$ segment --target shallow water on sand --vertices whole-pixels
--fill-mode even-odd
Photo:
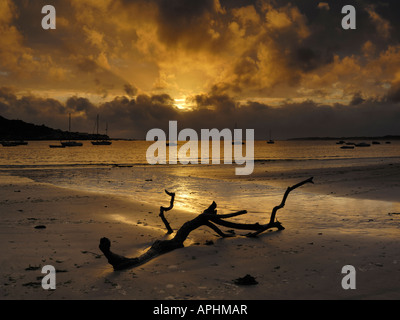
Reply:
[[[176,193],[175,207],[195,213],[199,213],[209,206],[212,201],[216,201],[220,213],[247,210],[249,214],[236,218],[245,221],[268,221],[272,208],[281,202],[285,189],[268,179],[273,176],[277,179],[286,172],[300,170],[310,170],[332,168],[350,168],[365,165],[400,163],[400,142],[394,141],[390,144],[373,145],[367,148],[357,148],[343,151],[334,141],[280,141],[271,146],[262,141],[255,141],[255,169],[253,175],[237,177],[233,172],[238,165],[160,165],[152,166],[147,164],[145,154],[151,142],[141,141],[114,141],[112,145],[96,147],[87,142],[81,148],[49,149],[49,142],[40,141],[13,148],[0,148],[0,170],[9,174],[27,177],[36,181],[74,189],[127,196],[134,200],[160,205],[167,205],[170,199],[163,193],[165,189]],[[284,209],[279,210],[278,219],[285,224],[301,225],[317,229],[329,228],[344,232],[360,233],[366,235],[378,234],[399,235],[400,215],[387,215],[400,212],[399,202],[364,200],[320,194],[313,192],[312,188],[299,188],[291,193]],[[298,184],[300,178],[292,178],[289,183]],[[269,177],[258,176],[266,171]]]
[[[135,201],[140,201],[159,206],[169,204],[169,197],[163,193],[165,189],[176,193],[175,208],[193,212],[193,214],[200,213],[214,201],[218,204],[218,213],[227,213],[242,210],[247,210],[248,214],[234,218],[238,221],[268,223],[271,209],[280,203],[286,188],[271,184],[267,181],[254,181],[247,179],[231,179],[207,178],[207,171],[210,167],[203,167],[204,172],[192,177],[193,170],[180,170],[180,174],[176,174],[176,169],[164,167],[134,166],[136,167],[80,168],[38,170],[16,170],[9,173],[22,175],[35,181],[49,183],[59,186],[74,189],[126,196]],[[278,211],[277,218],[285,226],[295,229],[300,227],[318,231],[329,229],[344,233],[351,233],[366,236],[392,236],[397,237],[400,233],[400,215],[388,215],[400,212],[400,202],[381,201],[343,197],[314,193],[311,186],[306,190],[299,188],[291,192],[286,202],[285,207]],[[209,176],[216,173],[216,168],[212,167]],[[293,184],[300,182],[294,179]]]

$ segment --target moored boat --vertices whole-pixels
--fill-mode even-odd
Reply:
[[[83,146],[83,143],[75,141],[64,141],[66,142],[61,142],[61,145],[65,147],[76,147]]]
[[[0,142],[4,147],[10,147],[24,145],[28,145],[28,142],[26,142],[21,140],[19,141],[4,141]]]
[[[78,147],[83,146],[83,143],[71,140],[67,141],[65,141],[61,142],[61,145],[65,147]],[[68,130],[69,136],[71,133],[71,115],[69,112],[69,126]]]
[[[92,145],[98,146],[101,145],[111,145],[112,143],[111,141],[106,139],[102,139],[102,140],[91,141]],[[97,115],[96,128],[97,132],[97,136],[99,136],[99,115]],[[106,122],[106,135],[108,138],[108,125]]]
[[[269,133],[270,139],[266,141],[268,145],[269,144],[274,144],[275,142],[272,138],[271,129]]]
[[[1,143],[3,147],[10,147],[17,146],[19,145],[12,141],[2,141]]]
[[[50,148],[65,148],[65,145],[59,144],[61,145],[49,145]]]
[[[371,145],[367,143],[363,142],[359,143],[354,145],[357,147],[370,147]]]

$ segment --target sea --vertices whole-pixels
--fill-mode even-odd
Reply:
[[[255,219],[268,221],[271,209],[280,203],[285,189],[268,179],[253,179],[252,175],[237,177],[235,173],[236,163],[224,164],[223,150],[220,151],[220,164],[209,163],[205,164],[164,164],[149,165],[145,154],[153,142],[116,140],[110,146],[94,146],[88,141],[83,141],[83,147],[50,148],[51,141],[29,141],[28,145],[13,147],[0,147],[0,174],[23,176],[38,182],[71,189],[124,196],[133,201],[139,201],[158,205],[168,205],[169,199],[164,190],[176,193],[175,207],[196,214],[201,212],[215,200],[220,213],[227,213],[246,209],[250,213],[239,219]],[[367,166],[378,164],[400,163],[400,141],[382,141],[378,144],[372,144],[368,147],[356,147],[352,149],[343,149],[335,140],[288,140],[268,144],[264,141],[254,141],[254,158],[255,172],[265,171],[276,178],[289,172],[304,170]],[[316,228],[323,228],[328,224],[343,233],[349,231],[367,235],[371,228],[371,221],[375,221],[378,229],[386,228],[387,234],[399,235],[400,216],[388,216],[392,212],[400,212],[400,203],[391,201],[365,200],[337,197],[327,194],[313,193],[308,187],[306,192],[300,188],[288,198],[286,207],[279,214],[279,221],[290,221],[294,224],[301,219],[302,223],[309,222]],[[178,142],[177,150],[186,142]],[[293,178],[293,184],[301,182]],[[243,145],[243,155],[247,146]],[[203,155],[199,149],[198,155]]]

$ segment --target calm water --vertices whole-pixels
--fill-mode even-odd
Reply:
[[[265,183],[251,182],[251,176],[244,176],[239,179],[221,179],[217,173],[228,173],[233,176],[236,165],[148,165],[146,159],[146,151],[151,142],[141,141],[114,141],[111,146],[94,146],[89,142],[85,142],[83,147],[56,149],[49,148],[49,142],[30,142],[27,146],[9,147],[0,147],[0,172],[24,176],[37,181],[75,189],[113,194],[125,195],[133,199],[159,205],[168,204],[168,197],[163,193],[164,189],[176,192],[176,207],[199,213],[214,200],[223,212],[246,209],[251,213],[244,218],[249,219],[254,214],[257,220],[264,214],[268,220],[270,209],[280,202],[284,190]],[[400,162],[400,142],[394,141],[390,144],[371,145],[371,147],[344,150],[334,141],[277,141],[272,146],[262,141],[255,141],[255,166],[267,166],[268,171],[277,172],[297,169],[367,165],[385,162]],[[380,212],[387,223],[374,226],[378,228],[389,227],[391,233],[399,231],[399,222],[388,219],[387,212],[400,212],[399,203],[341,198],[307,193],[299,189],[285,208],[285,214],[282,218],[292,222],[301,217],[304,224],[307,220],[315,226],[323,227],[328,222],[339,229],[367,232],[372,223],[364,224],[368,217],[383,222],[375,217]],[[342,227],[345,218],[347,227]]]
[[[147,164],[146,155],[146,150],[153,143],[145,141],[114,141],[111,146],[94,146],[88,141],[83,143],[83,147],[56,149],[49,148],[49,144],[55,144],[54,142],[40,141],[33,141],[26,146],[10,147],[0,147],[0,169],[9,168],[20,168],[72,166],[94,166],[117,165],[140,165]],[[388,144],[372,145],[371,147],[350,149],[351,150],[342,149],[333,141],[278,141],[274,144],[270,145],[262,141],[255,141],[254,156],[255,161],[261,161],[280,162],[291,161],[291,166],[300,164],[295,161],[303,161],[300,165],[309,160],[344,160],[348,159],[356,161],[373,161],[379,158],[385,158],[400,157],[400,141],[395,141]],[[185,142],[179,142],[178,149],[182,146]],[[221,158],[223,155],[223,151],[221,146]],[[245,146],[243,146],[243,154],[245,154]]]

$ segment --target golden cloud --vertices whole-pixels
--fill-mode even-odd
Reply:
[[[177,0],[166,1],[158,0],[123,0],[57,1],[57,30],[51,33],[38,28],[33,30],[30,21],[17,18],[21,16],[26,17],[30,8],[19,1],[3,0],[0,5],[0,29],[2,37],[0,44],[0,84],[23,85],[25,90],[55,89],[86,94],[98,94],[103,100],[126,93],[126,84],[131,84],[138,93],[158,94],[163,92],[178,98],[215,91],[231,95],[241,99],[254,98],[287,99],[306,98],[319,91],[319,96],[350,98],[355,92],[368,91],[369,95],[383,95],[385,88],[382,83],[394,83],[399,53],[397,45],[382,46],[382,41],[390,41],[393,22],[370,5],[365,8],[367,23],[374,28],[383,40],[379,42],[374,38],[363,37],[358,48],[344,49],[351,42],[336,28],[329,29],[332,46],[321,35],[314,24],[318,19],[310,19],[309,12],[294,1],[250,1],[243,5],[234,5],[216,0],[197,1]],[[334,20],[328,2],[315,2],[313,14]],[[35,10],[41,7],[39,0],[35,5]],[[342,37],[345,43],[341,46]]]

